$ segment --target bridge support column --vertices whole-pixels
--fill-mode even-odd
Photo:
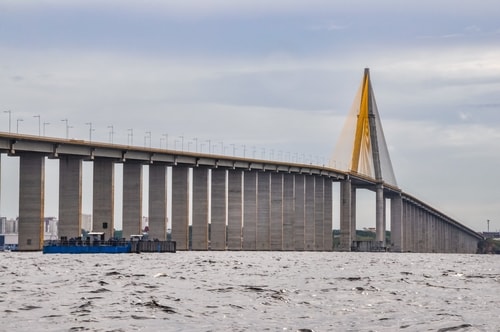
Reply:
[[[437,245],[436,226],[436,217],[433,213],[431,216],[431,228],[429,234],[431,245],[430,252],[436,252]]]
[[[409,205],[408,201],[404,200],[403,201],[403,207],[402,228],[403,238],[402,242],[403,246],[402,250],[405,252],[409,251],[409,235],[408,237],[409,231],[409,225],[410,227],[409,220]]]
[[[441,252],[443,253],[447,253],[447,247],[446,232],[447,234],[446,224],[442,218],[440,218],[441,230],[441,237],[440,235],[441,241],[441,248],[442,246]]]
[[[391,198],[391,252],[402,252],[403,250],[403,204],[401,195],[399,195]]]
[[[227,230],[228,234],[228,241],[227,246],[229,250],[242,250],[242,233],[243,211],[243,172],[239,170],[228,170],[228,226]]]
[[[167,177],[166,166],[161,164],[150,164],[149,169],[149,231],[148,235],[150,239],[166,240],[167,234]]]
[[[208,239],[209,235],[208,232],[209,210],[209,168],[195,167],[193,170],[193,177],[192,208],[192,250],[208,250]]]
[[[323,240],[324,246],[323,250],[328,251],[332,251],[333,249],[333,201],[332,182],[330,178],[326,178],[324,182],[324,220],[323,229],[324,233]]]
[[[172,169],[172,240],[176,242],[176,250],[189,250],[189,174],[189,168],[182,166],[174,166]]]
[[[357,189],[356,187],[351,185],[351,198],[350,203],[351,201],[350,218],[351,231],[350,235],[351,239],[350,242],[352,246],[353,241],[357,241],[357,226],[356,224],[357,220],[357,216],[356,212],[357,208]]]
[[[248,171],[243,173],[244,179],[244,188],[243,186],[244,193],[243,197],[244,201],[243,216],[243,250],[256,250],[257,221],[257,172],[253,171]]]
[[[270,230],[270,249],[274,251],[279,251],[283,249],[283,181],[283,174],[276,172],[271,174],[271,197]]]
[[[425,225],[424,224],[424,214],[421,207],[418,207],[417,211],[416,212],[416,227],[415,231],[416,241],[416,252],[422,253],[425,252],[424,245],[424,229]]]
[[[211,219],[210,246],[211,250],[226,250],[226,214],[227,210],[226,195],[226,169],[216,168],[218,169],[212,169],[211,176],[212,183],[211,188]]]
[[[351,220],[352,222],[352,216],[351,212],[353,207],[351,203],[352,196],[352,192],[351,183],[350,179],[346,179],[340,183],[340,240],[339,251],[351,251],[351,248],[354,235],[352,231]]]
[[[418,252],[418,208],[419,207],[412,203],[411,208],[411,231],[410,235],[411,251],[414,252]]]
[[[260,172],[257,177],[258,179],[257,210],[257,250],[270,250],[270,173]]]
[[[305,226],[304,224],[305,250],[308,251],[313,251],[315,248],[315,210],[315,177],[310,175],[306,175],[305,178]]]
[[[20,165],[19,176],[20,180],[19,195],[18,249],[21,251],[38,251],[42,249],[43,245],[44,233],[43,229],[44,223],[44,172],[45,156],[37,153],[24,153],[20,155]]]
[[[132,235],[142,234],[142,179],[143,168],[142,164],[136,162],[128,161],[123,164],[123,201],[122,212],[123,210],[122,219],[122,236],[127,239]]]
[[[82,159],[79,157],[75,157],[67,155],[59,158],[59,214],[58,233],[59,237],[67,237],[68,239],[81,236],[82,231],[81,227],[82,209]]]
[[[282,176],[284,177],[283,182],[283,250],[291,251],[294,250],[294,226],[295,222],[294,205],[294,174],[286,173]]]
[[[296,251],[301,251],[305,250],[305,191],[305,175],[301,174],[297,174],[295,177],[295,192],[294,231],[294,247]]]
[[[93,163],[94,168],[93,181],[93,232],[105,232],[105,238],[108,239],[113,236],[114,228],[114,163],[112,159],[96,158]]]
[[[385,202],[383,188],[383,184],[377,184],[376,189],[376,241],[380,242],[382,246],[385,246],[385,208]]]
[[[406,249],[411,252],[415,252],[415,207],[413,203],[409,203],[408,206],[408,229],[407,233],[408,239],[407,244]]]
[[[324,178],[319,176],[315,176],[315,209],[314,240],[314,250],[319,251],[324,251]]]
[[[451,243],[451,228],[449,224],[444,221],[443,221],[445,232],[444,236],[445,242],[445,253],[450,253],[452,252]]]
[[[430,237],[431,228],[430,225],[430,214],[426,211],[424,211],[424,252],[428,253],[431,252]]]

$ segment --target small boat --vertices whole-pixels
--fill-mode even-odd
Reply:
[[[68,239],[63,237],[59,240],[49,240],[43,245],[43,254],[83,254],[87,253],[92,254],[101,253],[106,254],[129,253],[154,252],[165,252],[176,253],[176,245],[175,241],[157,241],[143,240],[142,237],[132,236],[130,240],[112,238],[108,240],[104,240],[104,233],[98,232],[92,232],[83,237],[74,238]]]

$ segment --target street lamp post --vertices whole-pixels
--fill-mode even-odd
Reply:
[[[211,140],[209,140],[211,139],[207,140],[208,144],[208,154],[211,154]]]
[[[32,117],[37,118],[38,118],[38,135],[41,136],[41,117],[40,115],[36,115]]]
[[[67,119],[63,119],[60,121],[65,122],[66,130],[66,139],[70,138],[69,137],[69,130],[68,119],[66,118]]]
[[[166,147],[164,148],[168,149],[168,134],[166,133],[162,135],[166,138],[165,139]]]
[[[47,135],[46,134],[46,125],[51,124],[48,122],[44,122],[43,125],[43,136]]]
[[[133,128],[129,128],[131,129],[128,129],[128,138],[130,138],[129,145],[133,145]]]
[[[89,125],[89,141],[92,142],[92,133],[93,129],[92,126],[92,122],[89,122],[85,124],[88,125]]]
[[[24,120],[22,118],[18,118],[17,121],[16,133],[19,133],[19,122]]]
[[[106,127],[110,129],[109,136],[110,143],[113,144],[113,141],[114,129],[113,125],[109,125],[111,126]]]
[[[196,137],[192,139],[195,141],[195,151],[197,154],[198,150],[198,138]]]
[[[9,133],[11,133],[11,117],[12,111],[10,110],[6,110],[8,111],[4,111],[4,113],[8,113],[9,115]]]
[[[179,136],[181,139],[181,151],[183,151],[184,137],[185,136]]]
[[[144,132],[146,133],[144,141],[144,147],[146,147],[146,141],[148,137],[149,139],[149,148],[151,148],[151,131],[146,131],[148,132]]]

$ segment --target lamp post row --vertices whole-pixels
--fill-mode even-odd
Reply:
[[[189,140],[187,146],[188,152],[194,141],[195,152],[203,152],[203,147],[208,145],[208,154],[211,154],[220,144],[220,153],[225,155],[229,147],[224,145],[223,140],[212,146],[212,141],[209,139],[205,141],[206,144],[203,143],[199,144],[198,137],[194,137],[190,142]],[[42,124],[43,126],[43,136],[46,136],[46,126],[50,124],[49,122],[44,122],[42,123],[40,114],[32,116],[38,119],[38,135],[42,136]],[[152,147],[152,131],[146,131],[144,138],[144,147],[147,147],[149,142],[149,148]],[[166,133],[161,135],[160,140],[160,150],[164,144],[161,143],[165,142],[165,149],[169,149],[169,135]],[[308,161],[312,163],[314,158],[310,154],[308,159],[303,153],[299,159],[297,152],[295,155],[295,162],[299,162],[300,158],[304,163]],[[174,140],[174,150],[177,150],[177,143],[180,143],[180,150],[184,152],[184,136],[179,136],[180,141],[178,140]],[[69,125],[69,121],[67,118],[60,120],[65,123],[65,135],[66,139],[69,139],[69,129],[74,127]],[[109,142],[114,145],[114,126],[112,124],[106,128],[110,129],[109,134]],[[128,128],[127,143],[129,145],[133,145],[133,128]],[[89,126],[89,141],[92,142],[92,134],[95,130],[92,122],[84,123]],[[12,110],[7,110],[3,113],[8,113],[9,117],[9,133],[12,132]],[[16,121],[16,133],[19,134],[19,122],[25,121],[21,118],[17,118]],[[236,152],[237,148],[235,144],[229,144],[232,148],[232,155],[236,157]],[[242,144],[242,152],[243,158],[246,158],[247,146]],[[290,158],[290,152],[283,153],[281,150],[277,155],[282,157],[285,155]],[[265,159],[266,152],[266,148],[262,148],[261,154],[261,158]],[[252,158],[256,158],[256,148],[255,145],[252,149]],[[274,159],[274,150],[270,148],[269,153],[270,158]],[[324,158],[316,157],[316,163],[321,164],[320,160],[324,162]]]

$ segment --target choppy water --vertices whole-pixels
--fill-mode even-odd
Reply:
[[[175,254],[61,255],[44,255],[40,253],[0,253],[0,331],[275,331],[500,331],[500,256],[436,254],[270,252],[179,252]]]

